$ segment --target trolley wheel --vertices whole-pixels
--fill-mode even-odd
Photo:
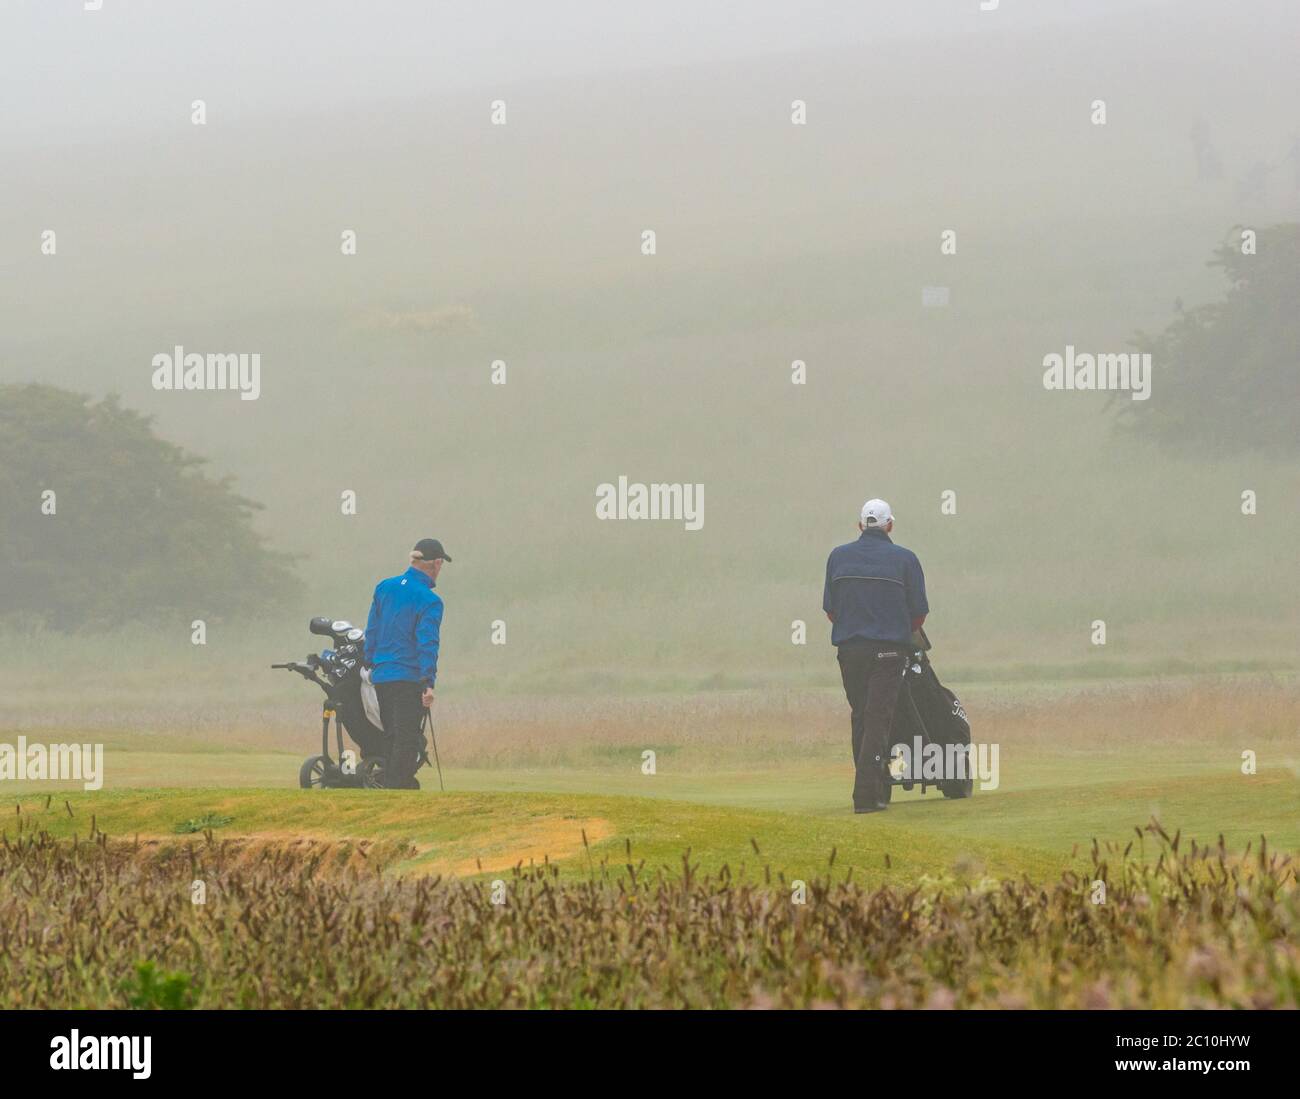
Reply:
[[[321,756],[313,756],[304,761],[299,771],[299,784],[302,789],[315,789],[328,788],[336,784],[336,769],[329,757]]]
[[[368,789],[384,789],[384,761],[380,758],[363,759],[358,773],[361,787]]]
[[[972,797],[973,789],[973,778],[968,778],[939,783],[939,787],[943,796],[947,798],[958,799]]]

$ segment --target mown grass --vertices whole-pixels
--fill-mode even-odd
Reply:
[[[950,874],[957,867],[1003,875],[1051,876],[1061,865],[1060,852],[1041,846],[956,829],[948,836],[918,825],[922,814],[901,811],[867,817],[795,813],[652,798],[585,794],[527,793],[177,789],[60,794],[19,800],[0,826],[9,839],[44,832],[56,838],[88,840],[99,834],[166,846],[180,824],[209,817],[229,818],[219,837],[250,842],[378,842],[402,845],[407,852],[391,870],[425,875],[454,868],[464,877],[478,876],[477,861],[503,869],[523,861],[584,865],[582,833],[586,828],[594,858],[612,857],[630,843],[637,860],[653,867],[672,866],[687,848],[708,873],[755,864],[750,839],[762,843],[764,864],[787,878],[815,876],[829,850],[837,848],[841,872],[853,868],[859,881],[903,883]],[[914,806],[930,815],[959,813],[959,806],[930,798],[931,804]]]
[[[478,883],[382,875],[385,851],[330,844],[245,846],[218,841],[156,849],[102,836],[74,843],[39,833],[0,844],[0,1003],[7,1007],[220,1007],[231,1008],[418,1007],[1086,1007],[1294,1007],[1300,1004],[1300,898],[1293,861],[1259,844],[1243,852],[1194,845],[1152,823],[1126,845],[1094,845],[1085,864],[1044,887],[1022,880],[936,881],[905,889],[834,877],[836,850],[806,882],[781,882],[766,864],[705,874],[689,853],[661,871],[626,856],[589,861],[584,875],[546,864]]]
[[[545,853],[544,835],[525,842],[518,831],[532,815],[609,820],[612,843],[628,839],[649,858],[673,860],[687,843],[710,871],[734,856],[751,835],[774,837],[769,851],[805,868],[835,844],[844,854],[861,848],[863,873],[888,849],[900,857],[910,846],[934,851],[925,873],[968,852],[1010,873],[1053,874],[1081,835],[1114,840],[1153,814],[1203,841],[1220,833],[1239,846],[1263,831],[1281,848],[1300,849],[1300,748],[1293,733],[1300,718],[1300,694],[1291,680],[1236,676],[1220,680],[1157,683],[1142,688],[973,689],[962,696],[974,718],[976,740],[999,745],[1000,783],[958,806],[931,794],[900,794],[884,818],[852,818],[846,706],[831,692],[744,693],[674,700],[621,699],[604,705],[540,700],[436,708],[439,747],[450,798],[438,795],[434,771],[423,770],[424,792],[380,797],[335,790],[306,795],[294,788],[301,758],[320,749],[310,710],[291,736],[269,728],[217,737],[180,732],[27,729],[28,739],[106,740],[104,791],[87,793],[69,786],[82,831],[92,812],[110,834],[165,833],[180,822],[212,812],[233,816],[231,834],[288,827],[325,838],[377,836],[391,825],[393,836],[427,844],[447,842],[449,813],[467,797],[481,815],[483,838],[499,827],[503,843],[564,858],[560,845]],[[52,787],[39,782],[5,786],[31,812]],[[642,751],[656,751],[655,774],[642,773]],[[1243,773],[1245,751],[1254,753],[1257,774]]]

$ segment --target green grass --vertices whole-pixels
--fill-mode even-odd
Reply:
[[[78,784],[6,783],[0,792],[22,805],[0,809],[0,828],[89,836],[92,815],[99,832],[178,842],[174,831],[188,822],[231,818],[217,830],[220,838],[339,839],[406,844],[412,868],[465,875],[500,872],[519,861],[553,859],[572,873],[589,868],[580,837],[586,829],[594,860],[624,861],[629,842],[636,862],[676,865],[685,849],[708,871],[745,866],[803,878],[824,870],[834,848],[839,873],[851,867],[865,880],[907,881],[953,873],[1052,877],[1092,838],[1124,844],[1153,817],[1190,839],[1240,848],[1264,834],[1277,849],[1300,850],[1300,753],[1293,733],[1300,715],[1300,692],[1292,678],[1238,677],[1085,689],[1063,684],[1013,688],[979,685],[962,694],[974,718],[976,742],[998,745],[998,785],[961,802],[899,790],[888,813],[855,817],[850,811],[851,769],[843,701],[830,692],[714,695],[676,701],[608,699],[604,704],[532,702],[439,709],[439,746],[448,791],[439,793],[434,769],[423,770],[421,793],[296,789],[299,764],[319,743],[299,712],[293,727],[227,731],[202,727],[197,712],[168,731],[27,728],[28,741],[104,743],[104,789],[84,792]],[[642,751],[656,751],[656,774],[642,773]],[[1241,757],[1250,751],[1259,773],[1243,774]]]
[[[396,864],[398,870],[430,870],[449,863],[469,863],[481,857],[503,873],[501,858],[512,859],[512,835],[526,841],[532,827],[542,825],[567,873],[584,877],[589,870],[579,830],[595,821],[607,823],[609,832],[591,846],[592,864],[624,865],[629,842],[633,864],[644,862],[651,868],[679,866],[685,852],[708,873],[729,866],[733,872],[807,879],[826,874],[831,851],[836,850],[836,870],[854,869],[854,880],[908,882],[923,875],[948,876],[960,865],[981,869],[993,875],[1051,875],[1062,861],[1048,852],[999,839],[967,837],[955,828],[946,836],[931,828],[917,828],[914,810],[856,819],[852,814],[811,815],[656,798],[583,794],[465,792],[448,794],[348,791],[226,790],[121,791],[94,796],[72,793],[66,797],[75,815],[69,816],[60,795],[45,812],[43,800],[24,803],[24,829],[44,829],[55,837],[88,836],[93,812],[97,829],[113,837],[156,839],[174,832],[179,823],[213,813],[232,818],[220,831],[220,839],[402,840],[418,852]],[[925,810],[950,816],[958,806],[934,804]]]
[[[675,866],[685,849],[707,870],[769,867],[788,879],[824,873],[833,848],[839,871],[852,867],[859,880],[899,882],[954,874],[1051,877],[1090,839],[1125,841],[1153,816],[1192,839],[1240,846],[1264,833],[1281,849],[1300,849],[1295,772],[1277,764],[1249,777],[1230,767],[1172,758],[1143,775],[1131,774],[1131,761],[1118,758],[1085,765],[1051,756],[1020,762],[1001,788],[961,801],[898,791],[889,813],[855,817],[848,809],[849,766],[818,762],[646,776],[633,766],[597,769],[453,770],[447,793],[438,793],[434,773],[425,770],[421,793],[290,789],[298,760],[289,755],[119,753],[125,777],[162,783],[182,765],[195,782],[240,771],[245,787],[122,788],[93,792],[70,790],[45,797],[31,785],[17,796],[25,829],[42,828],[57,836],[87,835],[93,813],[97,829],[116,837],[165,837],[189,820],[230,818],[220,837],[394,840],[415,845],[406,868],[462,866],[484,856],[499,870],[517,857],[541,861],[544,854],[581,874],[587,865],[579,834],[586,821],[604,822],[603,836],[589,824],[592,859],[626,862],[625,845],[631,842],[633,862]],[[12,836],[19,813],[4,822]]]
[[[421,792],[296,789],[299,764],[318,742],[303,726],[218,729],[198,709],[167,730],[25,727],[29,741],[103,741],[104,789],[47,783],[5,784],[0,810],[0,860],[14,870],[0,907],[20,930],[16,952],[0,965],[8,1006],[263,1006],[802,1006],[1159,1007],[1272,1006],[1296,1002],[1294,856],[1300,849],[1300,755],[1294,738],[1300,695],[1292,679],[1249,677],[1086,688],[1068,684],[980,685],[965,693],[979,742],[999,745],[1000,783],[961,802],[901,791],[886,814],[853,815],[843,702],[832,692],[713,695],[670,701],[612,699],[555,706],[543,700],[439,709],[439,741],[448,789],[426,768]],[[82,957],[100,959],[65,972],[39,966],[49,926]],[[204,904],[177,903],[197,880],[206,884]],[[656,774],[641,773],[644,747],[656,748]],[[1089,899],[1099,877],[1110,890],[1104,906]],[[490,900],[499,878],[509,899],[503,910]],[[1256,754],[1258,774],[1241,772],[1245,750]],[[1275,861],[1263,866],[1261,835]]]

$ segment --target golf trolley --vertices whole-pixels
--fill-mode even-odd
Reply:
[[[383,788],[384,768],[392,747],[392,737],[382,729],[375,690],[363,668],[365,632],[348,621],[317,617],[310,620],[309,632],[330,638],[335,646],[307,656],[304,662],[275,663],[272,668],[292,671],[321,688],[325,695],[322,705],[320,754],[306,758],[299,771],[299,787],[306,789],[337,788]],[[354,750],[345,747],[344,730],[361,751],[359,761]],[[331,755],[330,736],[331,719],[334,723],[337,760]],[[432,723],[426,710],[424,718],[432,739]],[[420,766],[428,762],[427,754],[422,753]],[[441,786],[440,760],[437,767]]]
[[[922,629],[913,638],[914,646],[906,666],[891,730],[889,772],[891,783],[909,791],[919,783],[923,795],[930,786],[937,787],[945,798],[964,798],[972,796],[974,780],[968,751],[971,745],[971,731],[966,711],[953,692],[940,683],[928,657],[929,641]],[[937,753],[942,756],[942,764],[937,777],[926,761]],[[911,759],[895,750],[905,744]]]

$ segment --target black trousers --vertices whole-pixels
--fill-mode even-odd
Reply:
[[[889,758],[889,737],[907,658],[906,646],[881,642],[841,645],[838,650],[838,658],[844,689],[851,708],[851,742],[856,771],[853,798],[855,809],[868,809],[888,803],[891,787],[887,770]]]
[[[415,777],[425,745],[422,723],[424,708],[422,703],[423,685],[417,682],[398,681],[375,684],[383,728],[392,738],[392,748],[384,768],[384,786],[390,789],[419,789],[419,784]]]

